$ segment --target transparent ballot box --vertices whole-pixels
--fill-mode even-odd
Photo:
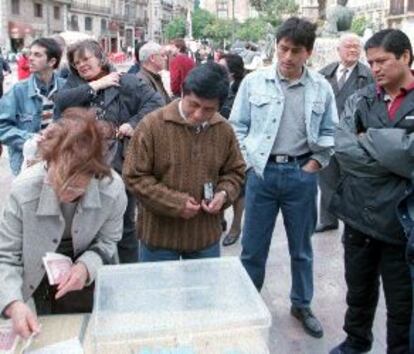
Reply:
[[[268,333],[271,323],[271,315],[237,257],[222,258],[109,266],[103,267],[99,272],[96,282],[94,307],[91,322],[91,340],[95,353],[104,354],[248,354],[269,354],[267,345]]]

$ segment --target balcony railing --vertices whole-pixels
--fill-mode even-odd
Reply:
[[[404,0],[391,0],[390,3],[390,15],[400,15],[404,14]]]
[[[71,7],[72,10],[78,10],[85,11],[98,14],[102,14],[109,15],[111,12],[111,8],[102,6],[85,3],[74,1],[73,0]]]

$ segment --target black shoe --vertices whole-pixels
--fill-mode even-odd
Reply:
[[[291,308],[291,315],[296,318],[301,322],[306,333],[316,338],[321,338],[323,335],[323,329],[321,324],[317,318],[315,317],[310,308],[300,308],[293,306]]]
[[[338,224],[317,224],[317,225],[314,232],[316,233],[320,233],[331,230],[335,230],[339,228]]]
[[[352,347],[348,344],[346,342],[342,342],[342,343],[332,349],[329,353],[330,354],[360,354],[369,352],[369,350],[360,351]]]
[[[230,233],[225,236],[222,242],[222,244],[224,247],[232,245],[237,242],[240,236],[240,232],[235,235],[230,234]]]

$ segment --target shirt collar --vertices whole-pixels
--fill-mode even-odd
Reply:
[[[382,96],[383,96],[384,100],[387,101],[391,100],[391,98],[387,93],[383,87],[379,85],[376,85],[376,90],[377,96],[378,98]],[[401,87],[400,90],[400,95],[405,95],[414,90],[414,80],[412,83],[405,87]],[[411,70],[412,74],[414,75],[414,70]]]
[[[178,107],[179,113],[181,117],[183,120],[188,121],[187,117],[186,117],[182,108],[182,99],[180,99],[180,101],[178,103]],[[201,124],[202,128],[204,128],[208,126],[208,122],[204,122]]]
[[[43,81],[39,79],[38,75],[34,74],[34,79],[33,83],[34,85],[34,89],[37,95],[41,96],[50,97],[56,90],[56,83],[55,76],[53,73],[51,79],[49,83],[47,84],[43,82]]]
[[[303,66],[301,78],[291,81],[283,75],[280,71],[278,67],[277,67],[276,71],[276,75],[279,81],[286,82],[288,83],[288,86],[300,85],[305,86],[308,74],[308,69],[304,66]]]
[[[340,73],[341,76],[342,74],[345,68],[346,69],[348,70],[348,73],[351,73],[357,65],[358,63],[357,61],[355,64],[350,67],[348,67],[344,66],[341,62],[339,65],[337,69],[337,73]]]

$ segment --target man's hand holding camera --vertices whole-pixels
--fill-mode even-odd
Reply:
[[[206,212],[212,214],[218,214],[222,209],[227,199],[227,193],[223,190],[216,193],[215,192],[213,199],[209,202],[207,204],[206,200],[203,200],[201,204],[202,209]]]

